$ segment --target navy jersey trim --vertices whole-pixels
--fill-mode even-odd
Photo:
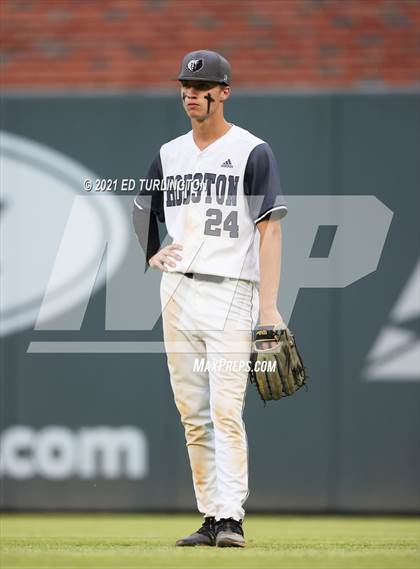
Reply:
[[[279,216],[284,217],[287,213],[287,207],[282,193],[278,168],[276,159],[269,144],[265,143],[259,144],[250,152],[245,169],[244,180],[244,192],[248,199],[248,204],[251,217],[256,224],[270,213],[277,210]]]
[[[157,221],[165,222],[163,198],[163,193],[160,189],[156,190],[147,190],[146,182],[156,180],[162,181],[163,177],[162,166],[159,152],[152,162],[146,174],[143,188],[135,198],[132,217],[134,228],[139,242],[145,254],[147,263],[154,254],[157,253],[161,246]]]
[[[163,179],[163,172],[160,154],[159,152],[152,162],[145,176],[142,190],[140,190],[134,201],[135,205],[140,209],[151,210],[153,214],[157,217],[159,221],[163,223],[165,219],[163,199],[163,192],[161,189],[153,190],[148,190],[145,188],[150,187],[148,183],[152,184],[154,180],[159,180],[161,183]],[[141,199],[144,197],[148,199]]]
[[[280,219],[284,217],[287,213],[288,211],[287,206],[283,205],[282,205],[270,209],[262,214],[261,216],[254,220],[254,223],[257,223],[265,218],[270,214],[275,211],[277,212],[275,217],[276,219]]]

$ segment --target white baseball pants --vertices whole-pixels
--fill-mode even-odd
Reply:
[[[245,515],[243,505],[248,495],[248,445],[242,416],[248,376],[248,363],[251,349],[252,331],[258,321],[259,301],[258,289],[255,283],[245,280],[226,278],[221,281],[207,280],[204,275],[195,275],[192,279],[175,272],[163,272],[161,284],[161,296],[164,338],[171,384],[176,405],[179,411],[184,428],[198,510],[205,516],[214,516],[218,519],[231,517],[240,521]]]

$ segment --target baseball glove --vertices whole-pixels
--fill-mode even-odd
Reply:
[[[255,384],[264,404],[270,400],[277,400],[293,394],[304,385],[308,377],[296,344],[293,333],[287,328],[282,328],[278,326],[259,326],[254,330],[249,375],[250,382]]]

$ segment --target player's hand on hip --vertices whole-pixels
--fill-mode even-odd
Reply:
[[[181,261],[182,257],[175,251],[182,250],[182,245],[178,244],[171,244],[164,247],[158,251],[155,255],[150,258],[149,263],[150,267],[159,269],[159,270],[167,272],[169,267],[176,267],[176,261]]]

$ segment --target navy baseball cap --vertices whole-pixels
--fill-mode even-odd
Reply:
[[[192,80],[214,82],[222,84],[230,85],[231,79],[231,67],[229,62],[217,52],[206,50],[201,50],[188,53],[182,60],[180,72],[177,78],[179,80]]]

